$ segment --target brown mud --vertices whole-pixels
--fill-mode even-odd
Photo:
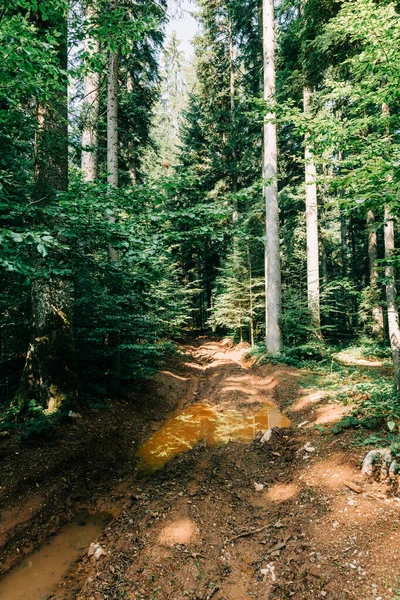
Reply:
[[[332,436],[330,427],[342,414],[330,397],[309,392],[301,387],[302,372],[280,365],[255,366],[245,359],[246,349],[203,340],[185,348],[186,354],[173,362],[139,398],[113,404],[109,411],[95,411],[60,434],[53,448],[23,448],[14,440],[1,441],[0,452],[6,478],[0,482],[2,567],[5,572],[21,555],[41,545],[46,537],[82,509],[111,512],[115,518],[95,540],[104,552],[97,558],[84,552],[53,590],[53,599],[101,600],[123,598],[139,600],[270,600],[349,599],[394,600],[400,596],[398,560],[400,547],[399,502],[377,483],[367,483],[361,479],[359,465],[365,450],[353,447],[351,433]],[[273,429],[271,439],[262,446],[256,431],[287,424],[292,426]],[[164,439],[165,453],[160,450]]]

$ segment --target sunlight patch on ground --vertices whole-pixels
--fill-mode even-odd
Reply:
[[[334,405],[330,404],[330,405],[323,406],[315,409],[316,417],[312,424],[307,427],[314,425],[324,425],[338,422],[352,411],[352,406],[344,406]]]
[[[360,470],[348,463],[348,457],[339,452],[328,457],[317,463],[311,464],[299,478],[304,481],[307,485],[331,489],[344,489],[346,481],[352,481],[360,476]]]
[[[188,545],[195,540],[199,533],[199,530],[195,522],[190,519],[180,519],[165,526],[161,531],[158,537],[158,543],[164,546],[171,547],[178,544],[181,545]]]
[[[265,498],[273,502],[280,503],[295,497],[299,494],[300,489],[298,485],[294,483],[285,484],[281,483],[273,484],[270,489],[265,493]]]
[[[291,407],[291,411],[298,412],[310,407],[325,399],[328,395],[327,391],[318,390],[309,392],[309,390],[305,390],[305,395],[301,397],[297,400],[294,403]]]

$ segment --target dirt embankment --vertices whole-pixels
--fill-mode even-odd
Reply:
[[[163,600],[178,600],[313,599],[394,600],[397,596],[397,559],[400,547],[398,501],[383,494],[377,484],[368,484],[360,479],[359,462],[364,450],[354,450],[350,434],[332,437],[328,426],[340,417],[336,404],[322,394],[310,393],[301,387],[302,373],[286,367],[250,365],[242,348],[230,348],[221,343],[203,341],[186,348],[187,355],[160,375],[152,390],[158,394],[151,405],[134,413],[129,404],[114,405],[110,413],[94,412],[89,419],[75,424],[54,448],[54,457],[49,461],[49,449],[18,449],[10,443],[4,455],[9,474],[0,498],[5,507],[21,485],[22,495],[14,498],[14,509],[21,507],[26,520],[9,525],[3,547],[8,548],[9,561],[3,561],[3,567],[15,558],[15,544],[26,550],[58,524],[49,525],[50,511],[60,521],[80,505],[98,510],[113,510],[116,517],[96,541],[105,552],[97,559],[85,553],[57,589],[53,598]],[[257,439],[250,443],[230,442],[220,446],[201,442],[187,452],[176,455],[161,469],[153,473],[137,471],[135,440],[143,439],[159,427],[160,410],[185,409],[195,403],[208,404],[216,415],[242,414],[245,420],[273,402],[293,420],[290,428],[274,429],[270,440],[263,446]],[[28,528],[33,522],[37,540],[29,539]],[[218,426],[234,422],[218,416]],[[62,477],[58,472],[62,455],[65,459]],[[323,432],[314,426],[323,424],[329,429]],[[24,547],[18,540],[30,540]],[[20,479],[29,475],[29,484]]]

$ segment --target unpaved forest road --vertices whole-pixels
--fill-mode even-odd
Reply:
[[[364,450],[352,449],[350,434],[336,436],[298,425],[303,422],[327,424],[338,416],[337,406],[329,404],[329,399],[300,388],[301,372],[282,366],[252,366],[245,363],[243,350],[204,340],[185,348],[187,353],[173,371],[164,371],[160,376],[164,393],[179,394],[179,410],[197,402],[207,403],[222,411],[234,409],[250,415],[267,400],[275,402],[293,421],[291,429],[274,429],[270,442],[263,446],[256,440],[249,444],[232,442],[220,447],[206,447],[202,444],[170,461],[162,470],[141,476],[135,469],[132,454],[131,475],[124,475],[116,487],[92,504],[92,510],[112,509],[119,514],[97,540],[107,554],[96,560],[85,555],[64,580],[53,598],[167,600],[318,599],[397,599],[400,553],[399,502],[380,492],[379,484],[362,482],[358,465]],[[347,484],[359,486],[361,494],[351,490]],[[256,491],[255,483],[264,485],[263,491]]]

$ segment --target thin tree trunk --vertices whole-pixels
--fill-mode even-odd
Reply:
[[[236,141],[235,118],[235,82],[234,59],[234,49],[232,25],[231,18],[229,21],[229,64],[230,86],[230,107],[231,129],[231,136],[232,172],[232,190],[233,194],[236,194],[238,188],[237,173]],[[234,200],[233,220],[235,223],[238,219],[238,208],[237,199],[236,196]]]
[[[248,260],[249,278],[249,324],[250,342],[252,347],[254,347],[254,320],[253,297],[253,293],[252,270],[251,257],[250,248],[247,244],[247,256]]]
[[[341,252],[342,272],[342,276],[345,277],[347,273],[347,229],[346,216],[342,211],[340,214],[340,225],[341,247]]]
[[[325,285],[328,283],[328,259],[326,250],[326,246],[324,238],[320,236],[321,260],[322,280]]]
[[[385,269],[388,321],[389,335],[393,358],[396,387],[400,392],[400,336],[399,317],[397,307],[397,295],[395,273],[394,267],[391,263],[395,250],[394,235],[394,226],[393,219],[389,207],[385,206],[385,223],[384,230],[385,252],[386,265]]]
[[[370,279],[370,285],[372,296],[372,334],[379,339],[383,339],[384,335],[384,323],[382,306],[379,305],[379,293],[377,284],[378,274],[376,263],[378,257],[377,238],[377,234],[375,226],[375,217],[373,211],[369,210],[367,214],[368,242],[369,273]]]
[[[97,128],[99,112],[99,97],[100,75],[98,72],[91,72],[90,62],[84,76],[84,98],[82,110],[83,118],[81,167],[85,181],[92,181],[97,177],[98,139]],[[87,32],[85,40],[85,51],[91,56],[95,56],[99,51],[99,45],[98,40],[92,37]],[[85,22],[87,27],[90,27],[90,23],[95,15],[92,6],[87,5],[85,9]]]
[[[134,154],[134,142],[131,138],[128,143],[128,163],[129,173],[132,185],[135,185],[137,182],[137,175],[135,167],[133,158]],[[127,90],[128,94],[132,94],[134,90],[134,81],[133,77],[128,70],[127,79]]]
[[[107,108],[107,159],[108,181],[109,185],[118,189],[118,99],[118,79],[119,51],[111,51],[109,58],[108,81]],[[114,0],[114,8],[118,8],[118,1]]]
[[[36,277],[32,285],[32,333],[20,386],[15,401],[21,408],[31,400],[35,400],[50,412],[59,409],[67,399],[76,398],[76,385],[73,366],[74,342],[72,327],[72,286],[70,281],[50,274]],[[67,79],[65,75],[67,67],[67,15],[61,10],[53,22],[38,20],[39,29],[45,34],[48,30],[59,31],[58,62],[57,67],[61,71],[58,82],[58,86],[53,89],[53,95],[44,103],[37,103],[37,127],[35,137],[35,168],[34,199],[38,205],[47,206],[55,202],[57,193],[68,191],[68,164]],[[37,261],[37,273],[47,266],[43,257]]]
[[[281,277],[279,239],[279,220],[277,174],[277,132],[274,112],[270,111],[265,117],[264,128],[263,176],[264,184],[264,195],[266,206],[266,228],[265,261],[266,307],[266,345],[268,353],[277,353],[281,350],[282,342],[280,326],[281,310]],[[275,46],[274,23],[274,7],[273,0],[263,0],[263,47],[264,69],[264,100],[270,103],[274,101],[275,89]]]
[[[340,228],[341,250],[342,276],[342,277],[346,277],[348,272],[348,258],[347,235],[347,225],[346,216],[341,207],[340,208]],[[342,151],[339,151],[339,163],[341,166],[343,158]],[[340,196],[342,196],[344,192],[340,191]]]
[[[108,183],[111,188],[118,188],[119,183],[118,172],[118,86],[119,64],[119,49],[110,51],[109,57],[107,95],[107,157]],[[120,330],[115,330],[110,341],[113,348],[113,370],[117,385],[120,378],[121,371],[120,342]],[[117,253],[110,243],[108,246],[108,255],[110,263],[115,263],[118,259]],[[111,0],[111,10],[118,10],[118,0]],[[112,214],[108,219],[110,223],[115,223],[115,218]]]
[[[307,275],[308,307],[311,319],[311,325],[317,336],[321,337],[320,326],[320,292],[319,269],[318,216],[317,190],[316,179],[316,171],[313,154],[309,142],[309,133],[305,134],[305,173],[306,195],[306,220],[307,242]],[[307,117],[310,111],[310,106],[311,92],[308,88],[304,88],[304,112]]]
[[[110,51],[108,70],[107,103],[107,156],[108,184],[114,188],[118,188],[119,181],[118,180],[118,82],[119,54],[118,50]],[[108,251],[110,263],[116,261],[117,257],[114,249],[109,245]],[[112,5],[113,10],[118,8],[118,0],[113,0]],[[115,222],[115,216],[108,216],[110,224]]]

